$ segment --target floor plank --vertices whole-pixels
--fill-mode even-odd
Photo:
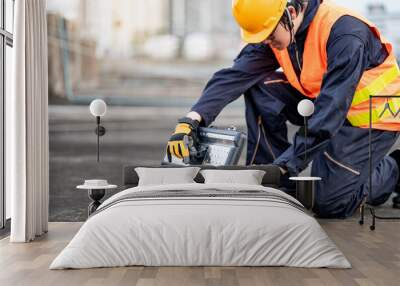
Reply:
[[[64,248],[83,223],[50,223],[49,233],[29,244],[9,243],[8,238],[0,240],[0,286],[29,285],[52,285],[63,286],[82,285],[86,286],[95,285],[177,286],[185,285],[202,286],[214,286],[218,285],[237,286],[296,285],[314,286],[325,285],[383,286],[399,285],[398,275],[400,271],[400,241],[399,222],[379,222],[379,228],[374,232],[370,231],[368,226],[359,226],[355,220],[320,220],[321,224],[330,237],[344,253],[352,264],[353,268],[348,270],[336,269],[315,269],[271,267],[128,267],[74,270],[67,270],[49,271],[48,267],[57,254]]]

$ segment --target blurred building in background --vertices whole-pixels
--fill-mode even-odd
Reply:
[[[66,98],[71,102],[84,98],[73,95],[108,96],[116,96],[147,99],[151,97],[164,98],[169,96],[193,98],[199,96],[205,83],[214,71],[221,67],[221,63],[230,64],[241,48],[240,34],[239,29],[231,14],[231,0],[77,0],[48,0],[49,61],[50,95],[57,98]],[[378,25],[384,36],[392,42],[400,59],[400,51],[395,48],[400,45],[400,13],[385,6],[383,1],[364,5],[366,17]],[[117,102],[127,102],[122,99]],[[91,100],[87,97],[84,102]]]
[[[135,56],[149,56],[169,58],[186,56],[190,59],[197,59],[195,49],[199,51],[198,59],[203,60],[217,57],[226,57],[237,51],[238,45],[240,44],[239,31],[231,15],[231,0],[221,0],[217,1],[209,0],[121,0],[48,0],[48,9],[50,13],[57,13],[74,23],[78,28],[79,36],[93,40],[97,43],[96,54],[99,57],[123,58]]]
[[[400,12],[396,11],[395,12],[384,4],[379,2],[377,3],[368,5],[368,18],[372,21],[377,25],[381,32],[393,45],[398,59],[400,59],[400,49],[397,47],[400,47]]]
[[[97,55],[101,57],[125,58],[130,57],[136,54],[139,46],[145,42],[150,37],[154,35],[164,34],[168,32],[168,1],[162,0],[115,0],[111,1],[107,0],[79,0],[79,19],[82,35],[96,40],[98,46],[97,51]]]
[[[141,83],[155,79],[159,86],[171,87],[169,94],[176,96],[182,95],[188,97],[198,96],[205,81],[216,63],[233,59],[237,54],[241,46],[239,30],[231,14],[231,0],[145,0],[48,0],[49,62],[49,90],[52,98],[67,98],[70,102],[78,99],[73,95],[92,94],[109,95],[110,91],[115,95],[145,98],[150,93],[155,97],[154,83],[150,87],[151,92],[145,91],[143,86],[137,84],[141,78]],[[191,62],[194,66],[172,64],[176,62]],[[159,96],[168,96],[168,92],[157,92]],[[190,85],[190,91],[181,88]],[[202,68],[208,70],[202,72]]]
[[[206,60],[212,58],[232,58],[236,53],[240,44],[239,30],[231,14],[231,0],[145,0],[48,0],[48,9],[50,13],[56,13],[72,22],[76,28],[74,32],[79,33],[79,37],[89,39],[96,42],[96,55],[100,57],[123,58],[138,56],[145,56],[169,59],[180,57],[191,59]],[[378,25],[384,35],[392,41],[397,47],[398,42],[400,13],[387,8],[381,1],[368,5],[366,16]]]
[[[209,0],[198,1],[194,0],[170,0],[170,16],[169,20],[170,30],[170,34],[181,37],[183,46],[182,53],[184,57],[188,58],[205,57],[231,58],[236,55],[240,41],[240,36],[238,27],[233,18],[231,12],[231,0],[221,0],[217,1]],[[196,47],[198,47],[198,54],[196,55]]]

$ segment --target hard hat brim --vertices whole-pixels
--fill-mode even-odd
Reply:
[[[282,16],[283,15],[288,1],[286,0],[281,0],[278,7],[275,8],[277,8],[276,15],[271,16],[270,18],[265,21],[264,25],[264,29],[261,30],[257,32],[251,32],[248,30],[244,29],[242,25],[238,25],[241,26],[241,36],[242,40],[248,43],[260,43],[267,39],[275,29],[279,23]]]
[[[242,28],[241,29],[241,36],[242,40],[248,43],[260,43],[267,39],[274,30],[275,28],[264,29],[257,33],[252,33],[247,31]]]

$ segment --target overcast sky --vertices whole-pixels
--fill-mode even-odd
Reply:
[[[385,4],[386,8],[390,11],[391,8],[393,12],[396,11],[400,11],[400,1],[398,0],[334,0],[334,2],[346,7],[351,8],[358,11],[359,12],[364,13],[366,12],[366,8],[368,4],[376,4],[381,3]]]

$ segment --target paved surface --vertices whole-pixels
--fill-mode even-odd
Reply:
[[[89,104],[92,99],[100,97],[112,104],[126,106],[145,106],[174,107],[178,106],[182,107],[192,105],[194,101],[201,93],[207,82],[214,72],[220,69],[231,66],[232,61],[189,62],[185,61],[154,61],[146,59],[135,58],[122,60],[110,59],[103,59],[99,65],[100,70],[97,79],[89,82],[82,81],[75,87],[74,94],[79,96],[70,96],[68,101],[78,104]],[[54,103],[54,97],[50,100]]]

